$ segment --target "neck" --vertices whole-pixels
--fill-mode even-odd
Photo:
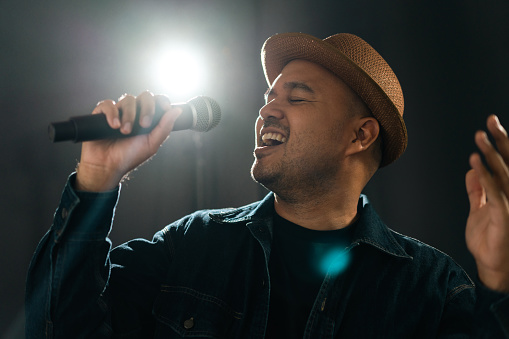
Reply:
[[[285,199],[281,196],[275,193],[275,211],[282,217],[294,223],[306,228],[318,230],[331,230],[343,228],[349,225],[355,221],[357,216],[357,205],[361,190],[345,190],[327,194],[322,194],[313,197],[307,196],[300,199],[293,196],[292,199]]]

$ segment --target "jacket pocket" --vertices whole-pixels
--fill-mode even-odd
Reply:
[[[168,334],[168,327],[181,338],[234,338],[236,333],[238,333],[243,314],[234,310],[223,301],[215,297],[190,288],[179,286],[163,286],[160,293],[154,304],[153,313],[155,318],[159,323],[156,330],[156,338],[159,332]]]

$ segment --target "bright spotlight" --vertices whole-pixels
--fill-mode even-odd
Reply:
[[[153,62],[152,73],[154,81],[162,93],[167,94],[171,98],[192,96],[202,93],[196,93],[202,89],[205,79],[205,70],[204,63],[198,52],[187,49],[175,49],[166,50],[158,54],[157,59]]]

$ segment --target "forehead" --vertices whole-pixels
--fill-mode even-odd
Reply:
[[[316,92],[327,90],[333,90],[350,91],[350,89],[341,79],[325,68],[313,62],[298,59],[290,62],[284,67],[279,75],[272,84],[271,88],[282,86],[287,89],[304,89],[306,85],[312,90]],[[297,86],[294,84],[303,84]]]

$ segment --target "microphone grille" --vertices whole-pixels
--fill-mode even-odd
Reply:
[[[209,97],[203,96],[199,96],[189,100],[187,103],[188,104],[193,107],[196,112],[196,121],[191,129],[195,131],[202,132],[206,132],[218,125],[220,121],[221,117],[221,111],[220,107],[216,101]]]

